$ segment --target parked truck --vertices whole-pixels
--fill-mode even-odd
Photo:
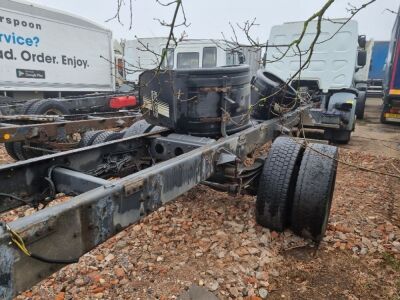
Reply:
[[[384,77],[385,64],[386,64],[389,48],[390,41],[374,41],[372,51],[369,73],[368,79],[373,80],[379,80],[383,81]]]
[[[128,90],[122,93],[116,90],[116,84],[121,85],[124,77],[123,50],[120,44],[112,38],[112,32],[88,20],[67,13],[19,0],[0,0],[0,115],[7,115],[1,119],[0,126],[3,131],[2,142],[6,142],[7,153],[16,159],[24,159],[43,154],[43,150],[54,151],[54,141],[66,141],[65,137],[70,134],[83,134],[85,130],[89,130],[109,128],[116,119],[115,115],[103,114],[107,112],[115,112],[121,109],[132,108],[137,104],[134,92]],[[83,116],[55,118],[51,125],[43,123],[51,117],[45,115],[62,115],[90,114],[93,113],[103,113],[86,117],[93,119],[88,123]],[[49,126],[59,130],[49,135],[45,133]],[[60,129],[68,119],[69,132]],[[42,118],[25,116],[26,115],[44,115]],[[35,123],[35,128],[30,127]]]
[[[324,130],[325,138],[335,142],[346,143],[350,140],[351,132],[355,129],[356,113],[359,118],[363,118],[366,97],[366,93],[356,89],[354,74],[366,64],[365,36],[359,36],[357,22],[352,20],[343,25],[344,20],[338,19],[337,22],[323,21],[320,35],[311,54],[310,48],[313,40],[317,33],[317,21],[310,22],[299,46],[301,56],[296,46],[288,46],[301,35],[305,22],[292,22],[273,27],[270,34],[266,56],[265,70],[259,72],[254,82],[255,92],[259,94],[259,98],[253,97],[255,107],[254,111],[260,117],[268,118],[272,115],[277,115],[286,108],[292,107],[302,101],[310,101],[314,103],[314,107],[309,111],[309,115],[303,119],[303,126]],[[297,72],[310,54],[311,56],[310,63],[296,75]],[[286,82],[285,95],[279,90],[279,86],[285,86]],[[276,91],[275,97],[270,97],[271,89]]]
[[[368,96],[375,97],[383,97],[383,84],[385,72],[385,64],[386,64],[389,47],[389,41],[369,41],[373,44],[369,54],[367,58],[368,68],[365,68],[367,73],[367,88]]]
[[[178,69],[201,68],[220,67],[218,66],[245,64],[250,65],[250,74],[254,75],[261,66],[261,51],[250,46],[242,47],[236,47],[231,43],[222,40],[204,39],[187,39],[180,42],[175,47],[172,42],[166,54],[166,58],[162,67],[165,69]],[[154,38],[142,38],[126,41],[125,46],[125,60],[127,72],[126,80],[137,84],[140,74],[145,70],[156,68],[159,64],[160,58],[165,48],[168,39],[163,37],[158,37]]]
[[[366,61],[366,63],[364,67],[357,70],[356,74],[355,72],[354,80],[356,88],[360,91],[366,92],[369,96],[372,93],[371,89],[374,88],[369,80],[369,72],[371,67],[372,59],[372,52],[374,44],[374,40],[370,40],[366,42],[365,50],[367,54]],[[377,87],[377,88],[379,92],[379,87]]]
[[[116,110],[110,105],[111,99],[120,94],[116,87],[116,81],[121,83],[123,74],[123,52],[118,42],[112,40],[112,32],[88,20],[64,12],[30,3],[22,0],[0,0],[0,114],[6,115],[15,114],[44,114],[53,113],[67,114]],[[41,104],[32,104],[38,100]],[[132,101],[128,106],[134,106]]]
[[[400,123],[400,9],[395,21],[392,31],[391,39],[385,67],[384,84],[383,109],[381,115],[381,123]]]
[[[83,18],[74,15],[20,0],[0,0],[0,59],[1,63],[0,76],[0,90],[4,95],[17,99],[24,99],[58,97],[60,93],[111,92],[115,90],[112,37],[111,31]]]

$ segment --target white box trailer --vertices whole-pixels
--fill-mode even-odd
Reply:
[[[162,68],[173,69],[206,68],[218,67],[229,65],[248,64],[251,68],[250,72],[253,76],[261,66],[261,50],[248,47],[237,48],[232,44],[222,40],[205,39],[189,39],[179,42],[177,47],[171,41],[167,54],[167,58],[164,62]],[[125,60],[127,73],[126,80],[137,84],[140,73],[146,70],[152,69],[158,66],[163,49],[165,49],[168,39],[164,37],[157,37],[153,38],[141,38],[133,40],[127,40],[125,44]]]
[[[0,0],[0,91],[9,91],[12,96],[27,94],[31,92],[72,92],[100,92],[113,91],[115,87],[113,61],[112,32],[90,21],[73,15],[20,0]]]

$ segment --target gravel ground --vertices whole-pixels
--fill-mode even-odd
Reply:
[[[146,218],[140,223],[130,227],[81,258],[79,263],[68,266],[16,298],[19,299],[174,299],[192,284],[203,286],[222,299],[363,299],[400,299],[400,198],[397,192],[400,188],[400,180],[376,174],[363,172],[341,164],[338,173],[333,205],[327,235],[318,248],[311,243],[295,236],[289,231],[280,234],[258,226],[254,220],[254,197],[234,197],[199,186]],[[400,159],[341,149],[341,159],[370,168],[393,173],[400,168]],[[0,219],[10,221],[34,211],[20,209],[1,215]],[[0,148],[0,162],[10,161],[2,148]]]

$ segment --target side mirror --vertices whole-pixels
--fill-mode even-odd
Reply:
[[[365,49],[366,45],[366,36],[364,35],[359,35],[358,39],[358,43],[360,48]]]
[[[364,67],[366,65],[367,61],[367,52],[364,50],[358,50],[357,65],[361,67]]]
[[[238,54],[239,64],[244,64],[245,62],[245,57],[243,53],[240,53]]]

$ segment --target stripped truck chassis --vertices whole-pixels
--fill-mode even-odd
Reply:
[[[168,130],[162,130],[106,143],[32,159],[8,165],[0,166],[0,213],[28,203],[35,206],[44,201],[51,201],[58,192],[76,196],[60,204],[40,210],[32,215],[21,218],[7,225],[21,236],[30,252],[40,255],[49,259],[71,259],[80,257],[128,226],[137,222],[145,216],[202,182],[234,192],[243,192],[247,189],[251,191],[252,182],[260,174],[263,164],[255,162],[253,169],[243,165],[244,160],[261,146],[270,141],[287,129],[297,125],[304,110],[309,110],[307,105],[280,117],[259,123],[237,133],[218,140],[199,138],[199,143],[193,142],[193,137],[183,135],[169,134]],[[11,299],[19,293],[30,288],[65,265],[41,262],[26,255],[11,243],[11,233],[3,223],[0,227],[0,299]],[[226,182],[213,181],[213,175],[226,173]],[[124,174],[131,174],[114,181],[109,181],[102,178]]]

